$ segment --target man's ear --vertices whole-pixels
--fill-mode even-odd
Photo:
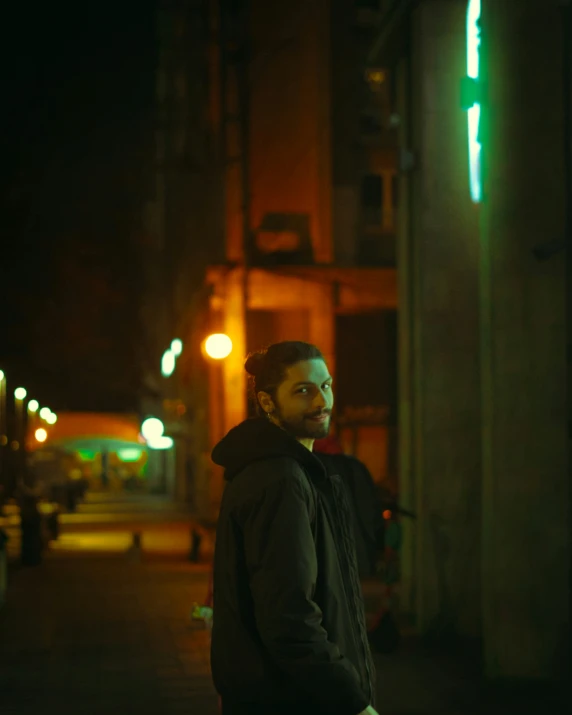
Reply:
[[[275,411],[275,407],[272,398],[269,393],[268,393],[262,391],[257,394],[257,398],[260,405],[266,414],[271,414]]]

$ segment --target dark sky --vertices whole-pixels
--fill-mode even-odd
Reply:
[[[128,2],[52,3],[39,0],[17,3],[2,11],[3,96],[1,120],[0,221],[2,248],[0,256],[1,305],[0,316],[0,366],[13,378],[65,407],[96,407],[92,394],[101,396],[107,368],[86,368],[85,353],[100,352],[95,365],[115,360],[116,368],[129,371],[130,348],[114,338],[123,333],[132,306],[132,288],[137,282],[137,263],[133,251],[145,201],[148,197],[152,165],[153,103],[155,54],[154,1],[142,0]],[[112,386],[101,399],[120,410],[124,397]],[[63,366],[61,354],[67,353],[84,363],[76,369],[71,356]]]

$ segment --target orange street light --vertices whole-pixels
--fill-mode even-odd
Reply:
[[[222,360],[229,356],[233,347],[231,339],[225,334],[217,333],[209,336],[204,343],[204,348],[208,357],[215,360]]]

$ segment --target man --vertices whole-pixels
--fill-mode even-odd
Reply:
[[[259,417],[241,423],[214,448],[212,461],[224,467],[228,484],[223,497],[217,529],[214,569],[214,613],[211,653],[213,679],[222,701],[222,715],[374,715],[374,669],[369,649],[347,496],[340,477],[328,477],[323,465],[312,453],[314,440],[327,436],[333,404],[332,381],[322,354],[315,346],[300,342],[283,342],[250,356],[246,362]]]

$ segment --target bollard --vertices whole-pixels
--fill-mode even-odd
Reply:
[[[140,561],[142,552],[142,536],[141,532],[132,532],[132,545],[128,548],[127,553],[128,558],[133,561]]]
[[[189,560],[194,563],[198,563],[199,559],[201,542],[202,542],[202,537],[195,527],[192,527],[191,532],[191,546],[189,556]]]

